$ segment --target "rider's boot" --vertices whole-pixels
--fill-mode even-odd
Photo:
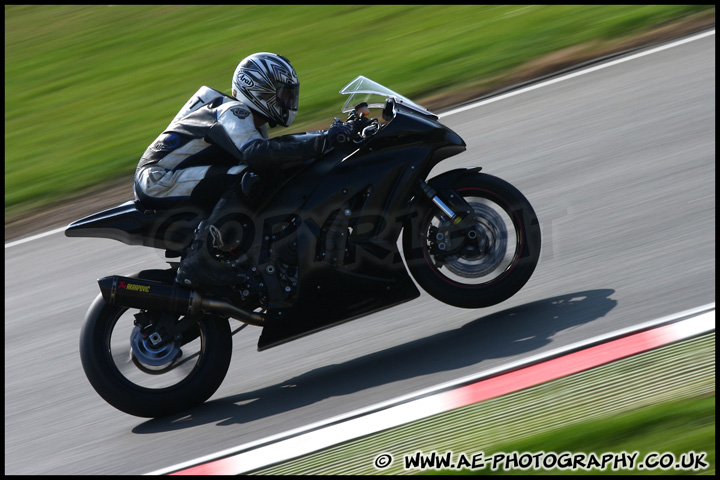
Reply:
[[[193,241],[186,256],[178,268],[176,279],[176,283],[191,288],[203,290],[231,286],[240,280],[243,274],[241,270],[231,256],[220,250],[223,245],[222,236],[218,228],[206,221],[202,221],[197,227]]]
[[[179,265],[175,281],[179,284],[191,288],[205,290],[222,287],[229,287],[236,283],[244,277],[243,260],[247,258],[241,256],[242,260],[234,258],[229,252],[236,244],[225,245],[220,231],[214,224],[231,209],[237,207],[238,198],[235,189],[231,188],[220,199],[207,220],[200,223],[195,231],[194,238],[186,256]],[[248,171],[243,177],[244,184],[250,176]],[[242,188],[243,193],[246,188]]]

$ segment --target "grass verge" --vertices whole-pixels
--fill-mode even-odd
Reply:
[[[491,5],[351,6],[274,6],[5,5],[5,219],[55,203],[68,196],[104,182],[130,177],[142,152],[165,126],[183,103],[201,84],[227,91],[232,70],[240,59],[254,51],[276,51],[290,57],[299,72],[302,85],[300,112],[291,132],[328,121],[339,112],[340,98],[336,91],[361,73],[430,106],[464,98],[458,91],[475,94],[509,82],[521,66],[561,51],[580,58],[669,22],[695,15],[714,18],[714,5],[548,6]],[[533,64],[540,73],[545,66]]]
[[[495,470],[489,460],[486,468],[474,470],[464,469],[438,471],[444,475],[494,475],[503,474],[529,475],[596,474],[601,473],[617,475],[644,473],[655,474],[669,474],[692,473],[715,474],[715,395],[660,403],[606,419],[585,422],[490,449],[485,455],[489,458],[501,451],[505,454],[517,452],[516,456],[505,455],[498,460]],[[626,457],[617,457],[617,464],[609,456],[604,469],[591,467],[589,458],[579,458],[575,464],[566,455],[567,463],[560,463],[560,454],[564,452],[594,452],[600,461],[608,453],[626,453]],[[562,468],[521,468],[531,462],[527,454],[534,454],[538,452],[554,452],[558,454],[557,460],[548,459],[548,464]],[[630,455],[637,454],[632,464],[637,468],[623,468],[631,465]],[[636,467],[642,464],[649,467],[641,470]],[[671,459],[670,467],[662,467]],[[681,464],[686,461],[687,468]]]

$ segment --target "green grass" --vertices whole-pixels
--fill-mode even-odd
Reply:
[[[232,73],[239,60],[256,51],[280,52],[292,60],[302,81],[300,111],[291,133],[338,116],[342,99],[336,92],[360,73],[415,99],[494,78],[544,54],[587,41],[605,42],[701,11],[714,12],[714,6],[657,5],[653,6],[372,6],[302,5],[280,6],[5,6],[5,214],[50,203],[97,183],[131,176],[141,154],[195,90],[204,84],[228,92]]]
[[[638,452],[638,463],[654,452],[660,455],[671,452],[678,462],[686,452],[707,453],[703,460],[709,468],[696,471],[671,468],[667,470],[659,468],[646,471],[651,474],[713,473],[715,469],[715,395],[663,403],[606,419],[586,422],[528,438],[521,441],[495,446],[484,453],[485,459],[498,452],[508,453],[515,452],[521,453],[555,452],[559,454],[563,452],[593,452],[600,458],[603,453]],[[527,475],[532,474],[637,474],[638,470],[622,469],[612,470],[611,466],[605,470],[559,469],[522,470],[518,468],[507,469],[499,468],[494,471],[489,467],[477,470],[444,470],[437,473],[443,474],[476,474],[480,475],[507,474]],[[650,457],[652,462],[657,457]]]

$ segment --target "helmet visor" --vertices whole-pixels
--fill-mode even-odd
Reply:
[[[299,95],[299,83],[290,84],[288,83],[283,83],[278,86],[276,93],[278,105],[283,112],[294,111],[298,111]]]

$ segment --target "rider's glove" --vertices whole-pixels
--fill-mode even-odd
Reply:
[[[329,148],[330,147],[334,147],[340,144],[347,142],[351,139],[354,132],[352,126],[346,123],[336,120],[329,128],[326,135]]]

